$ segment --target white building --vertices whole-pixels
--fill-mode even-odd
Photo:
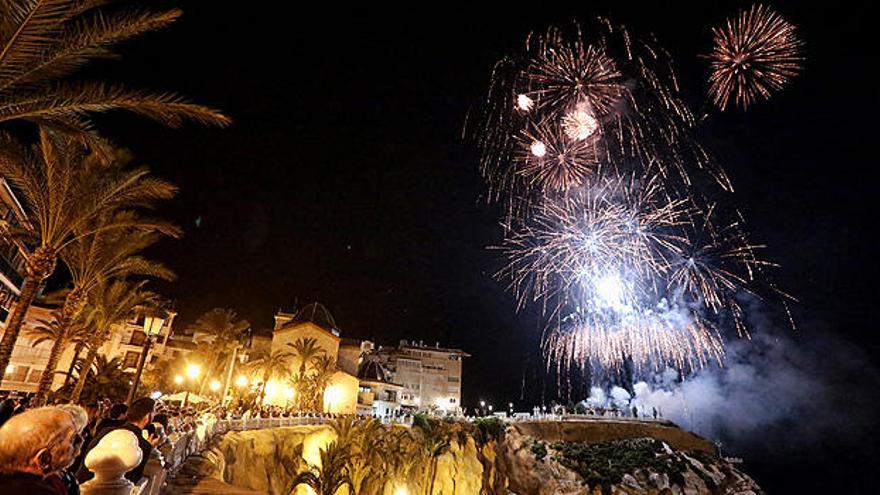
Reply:
[[[404,408],[452,414],[462,414],[461,402],[462,359],[471,356],[460,349],[440,347],[439,342],[433,346],[403,340],[396,348],[381,347],[379,351],[393,375],[393,381],[403,386],[400,401]]]
[[[344,339],[340,346],[338,363],[339,367],[357,375],[360,381],[359,413],[370,414],[377,397],[395,398],[394,403],[377,405],[376,410],[429,411],[445,414],[461,414],[462,358],[471,356],[460,349],[440,347],[438,343],[431,347],[419,342],[400,341],[399,346],[375,346],[373,342]],[[380,365],[379,369],[364,367],[372,361]]]

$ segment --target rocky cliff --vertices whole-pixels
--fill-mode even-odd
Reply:
[[[582,494],[590,495],[609,494],[721,494],[754,495],[763,493],[753,480],[713,454],[711,444],[701,438],[667,424],[590,421],[582,423],[522,423],[508,427],[502,441],[459,429],[448,437],[448,447],[433,457],[435,468],[421,471],[431,473],[428,478],[411,474],[408,479],[382,484],[368,492],[395,495],[401,485],[409,486],[408,493],[429,493],[433,495]],[[203,454],[199,462],[202,474],[228,484],[272,495],[288,495],[293,477],[308,464],[320,466],[320,450],[338,438],[330,426],[300,426],[265,430],[228,433]],[[294,493],[308,493],[304,486]],[[339,490],[339,495],[347,495],[347,490]]]

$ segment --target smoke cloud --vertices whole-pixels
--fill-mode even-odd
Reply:
[[[635,406],[649,414],[656,407],[663,417],[712,440],[720,442],[727,453],[755,452],[755,445],[772,445],[775,450],[790,451],[831,441],[839,444],[858,439],[874,426],[874,413],[880,388],[880,375],[861,350],[850,344],[828,336],[789,331],[781,336],[757,331],[750,340],[741,340],[728,343],[723,367],[710,366],[681,381],[673,369],[637,381],[633,386],[634,396],[617,386],[609,389],[593,388],[587,403],[592,406]]]

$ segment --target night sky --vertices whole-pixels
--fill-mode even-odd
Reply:
[[[831,4],[815,10],[803,2],[773,2],[773,6],[799,27],[808,49],[805,71],[787,90],[747,111],[719,114],[705,104],[706,62],[697,56],[710,50],[710,27],[747,3],[736,2],[650,2],[577,2],[584,7],[557,7],[544,3],[479,12],[472,7],[436,6],[433,11],[413,12],[350,9],[333,3],[324,11],[275,12],[267,6],[220,7],[218,2],[184,2],[185,18],[166,31],[145,36],[123,48],[123,60],[93,67],[103,77],[145,87],[175,90],[225,111],[236,121],[231,128],[170,130],[132,117],[107,118],[103,130],[162,176],[181,186],[179,197],[161,211],[186,229],[183,240],[165,242],[151,253],[178,272],[179,281],[155,286],[177,304],[179,330],[211,307],[231,307],[258,329],[271,329],[273,312],[318,300],[330,308],[344,336],[393,343],[402,338],[459,347],[474,355],[465,365],[463,404],[473,406],[480,398],[500,404],[513,400],[523,409],[554,394],[555,383],[535,378],[540,361],[536,351],[542,323],[534,312],[515,313],[513,298],[492,275],[503,261],[487,248],[501,240],[497,206],[486,203],[474,145],[461,137],[467,117],[480,109],[494,61],[519,47],[529,31],[604,14],[642,34],[653,32],[674,57],[685,95],[694,108],[709,113],[703,133],[731,177],[755,241],[768,244],[764,257],[782,264],[774,279],[801,301],[793,309],[799,324],[793,344],[808,346],[815,335],[832,335],[858,350],[868,376],[861,384],[850,373],[829,379],[873,398],[879,342],[873,321],[877,267],[872,237],[876,226],[873,207],[876,125],[865,113],[877,103],[868,43],[869,17],[862,9]],[[847,477],[821,458],[789,462],[762,451],[753,470],[772,492],[785,493],[785,477],[824,468],[828,480]],[[770,307],[768,320],[785,331],[785,321]],[[852,446],[830,442],[822,447],[838,453]]]

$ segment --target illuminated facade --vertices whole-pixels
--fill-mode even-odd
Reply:
[[[337,365],[337,370],[331,378],[324,392],[323,403],[324,412],[351,414],[356,412],[358,389],[358,379],[338,365],[341,337],[332,316],[324,306],[318,303],[312,303],[294,313],[277,312],[275,316],[275,323],[269,351],[274,352],[279,351],[295,353],[292,346],[298,339],[314,339],[317,347],[323,350]],[[266,402],[283,406],[289,404],[294,395],[292,390],[287,384],[274,384],[272,392],[267,389]],[[300,369],[301,363],[297,356],[291,360],[290,369],[292,373]],[[306,369],[310,367],[311,363],[306,363]]]
[[[357,375],[360,380],[358,413],[381,416],[397,412],[430,411],[448,414],[458,414],[462,413],[461,404],[462,359],[471,355],[459,349],[439,347],[439,343],[429,347],[422,343],[401,341],[398,346],[375,346],[373,342],[344,339],[340,345],[338,364],[340,368]],[[372,362],[379,364],[381,369],[365,368]]]
[[[461,401],[462,359],[471,355],[459,349],[440,347],[438,342],[435,346],[427,346],[420,342],[409,342],[404,340],[396,347],[391,348],[381,347],[378,352],[393,376],[393,381],[403,387],[400,397],[401,406],[408,409],[454,414],[462,414]]]

